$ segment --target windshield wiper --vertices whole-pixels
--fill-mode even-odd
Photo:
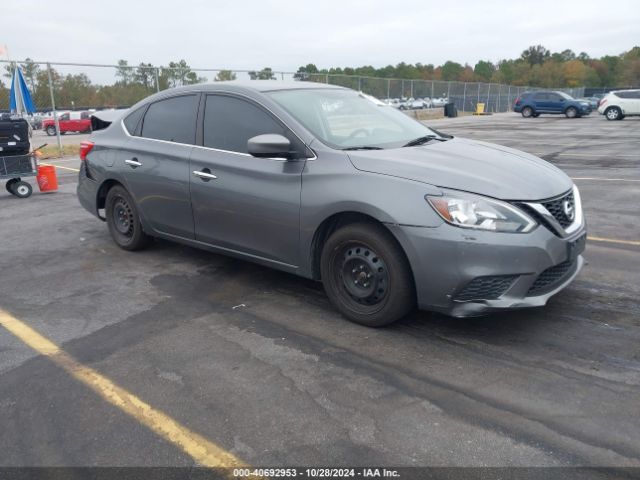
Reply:
[[[353,147],[348,147],[341,149],[344,150],[380,150],[384,149],[382,147],[372,146],[351,146]]]
[[[408,147],[422,145],[428,142],[433,140],[442,141],[446,141],[447,139],[435,135],[429,134],[431,135],[426,135],[412,140],[404,145],[402,146],[404,147]]]

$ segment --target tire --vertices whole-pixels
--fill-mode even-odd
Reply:
[[[609,121],[620,120],[623,116],[621,111],[620,108],[616,107],[609,107],[605,112],[605,116]]]
[[[565,116],[568,118],[574,118],[578,117],[578,112],[576,108],[574,107],[568,107],[565,111]]]
[[[13,178],[9,180],[8,180],[5,185],[6,190],[10,193],[13,194],[12,187],[12,185],[20,181],[20,178]]]
[[[144,233],[137,210],[132,198],[125,188],[117,184],[108,191],[105,204],[105,214],[110,234],[117,245],[124,250],[132,251],[139,250],[147,246],[151,238]]]
[[[372,223],[363,222],[347,225],[333,232],[323,246],[320,265],[322,282],[329,299],[345,318],[353,322],[370,327],[381,327],[397,321],[414,309],[416,298],[412,272],[404,253],[395,239],[383,226]]]
[[[19,198],[27,198],[31,196],[33,192],[32,186],[28,183],[21,180],[19,180],[12,184],[10,188],[11,188],[10,192],[15,196]]]
[[[51,126],[47,126],[45,130],[47,135],[49,136],[53,136],[57,133],[56,132],[55,126],[49,125]]]
[[[527,106],[522,109],[521,113],[524,118],[528,118],[532,117],[535,113],[532,108]]]

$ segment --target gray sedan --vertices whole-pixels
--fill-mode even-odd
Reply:
[[[457,316],[477,315],[501,309],[541,306],[572,281],[582,267],[586,228],[578,190],[566,174],[535,156],[497,145],[454,137],[430,129],[393,108],[346,88],[304,82],[249,81],[199,85],[167,90],[145,99],[100,131],[82,145],[78,195],[83,207],[106,222],[115,243],[125,250],[140,250],[155,236],[243,259],[321,281],[331,301],[347,319],[369,326],[381,326],[399,319],[416,307]]]

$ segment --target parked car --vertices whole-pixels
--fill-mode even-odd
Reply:
[[[65,134],[69,132],[91,132],[91,127],[90,112],[66,112],[58,115],[58,123],[60,127],[60,133]],[[42,127],[49,136],[52,136],[56,134],[56,127],[53,115],[51,118],[45,118],[42,122]]]
[[[446,104],[450,102],[448,97],[442,97],[440,98],[432,98],[431,103],[433,108],[442,107]]]
[[[640,89],[634,90],[620,90],[611,92],[602,99],[598,107],[598,112],[605,115],[608,120],[621,120],[626,116],[631,116],[640,115]]]
[[[404,105],[405,109],[410,110],[414,110],[428,108],[428,103],[424,102],[426,101],[420,98],[416,98],[418,99],[411,99]]]
[[[583,102],[587,102],[591,108],[593,110],[597,109],[599,103],[599,99],[596,97],[582,97],[584,98],[579,98],[578,100]]]
[[[477,315],[496,310],[540,306],[571,282],[582,267],[586,230],[578,189],[564,172],[532,155],[505,147],[439,133],[388,106],[375,103],[351,89],[317,83],[256,81],[203,84],[166,90],[146,98],[105,129],[96,131],[81,147],[78,199],[87,210],[106,222],[115,244],[126,250],[139,250],[154,236],[244,259],[322,282],[329,299],[346,318],[371,327],[394,322],[416,307],[457,316]]]
[[[574,118],[590,114],[592,110],[588,102],[577,100],[565,93],[560,91],[537,91],[533,92],[524,92],[515,100],[514,107],[514,112],[521,113],[524,118],[537,117],[541,114],[563,114],[568,118]]]

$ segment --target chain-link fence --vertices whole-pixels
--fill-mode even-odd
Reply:
[[[259,70],[235,70],[190,68],[185,62],[171,63],[166,67],[158,67],[143,63],[137,66],[63,63],[49,62],[11,62],[0,59],[0,112],[9,111],[9,96],[12,72],[15,64],[20,64],[35,105],[40,115],[36,117],[33,127],[38,128],[37,117],[42,116],[51,116],[53,111],[77,111],[112,108],[127,108],[143,98],[158,91],[184,85],[229,80],[270,79],[276,81],[293,80],[318,82],[348,87],[396,104],[406,102],[412,99],[423,99],[426,107],[440,107],[446,102],[454,102],[459,111],[466,112],[475,111],[478,103],[484,103],[486,112],[505,112],[511,109],[516,98],[525,90],[540,90],[532,87],[486,83],[385,78],[317,73],[312,74],[274,71],[267,68]],[[575,97],[583,96],[584,88],[560,89]]]

